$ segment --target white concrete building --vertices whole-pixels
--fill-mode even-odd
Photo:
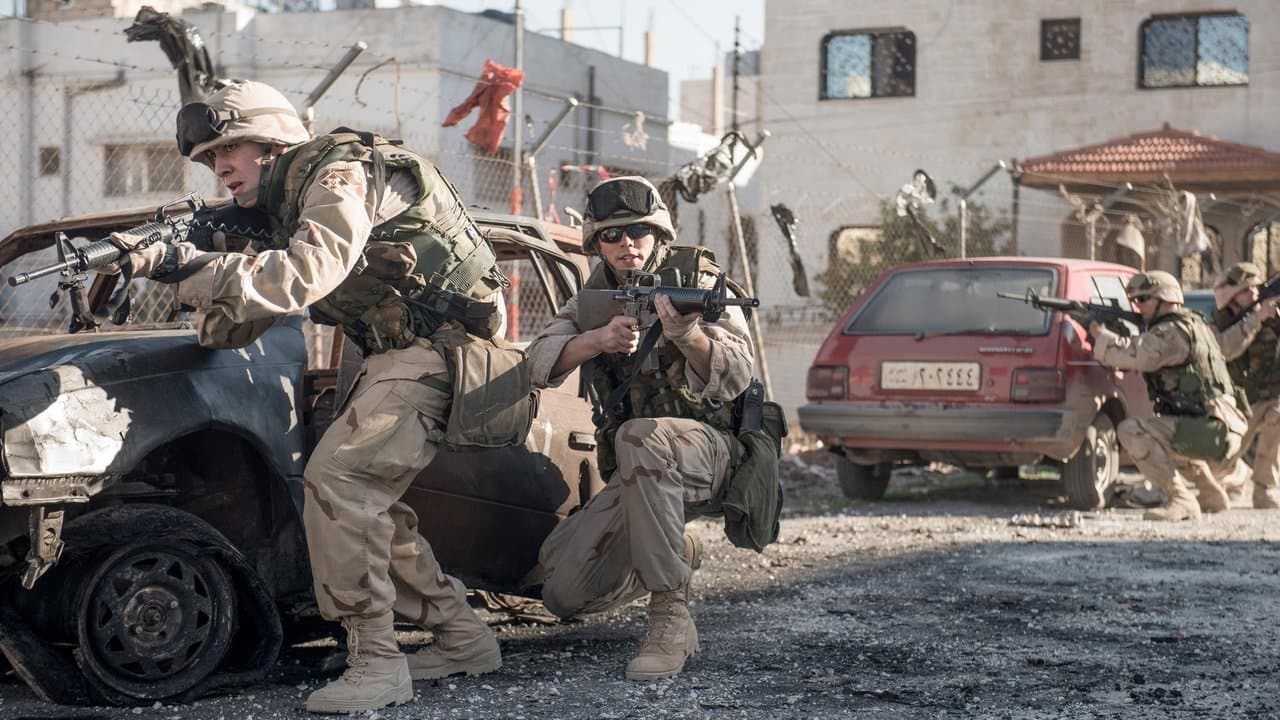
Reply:
[[[0,36],[10,49],[0,60],[0,97],[10,109],[0,120],[9,142],[0,154],[0,170],[20,181],[21,191],[0,197],[0,235],[27,223],[73,214],[146,204],[172,196],[186,186],[217,194],[210,174],[181,161],[173,150],[173,118],[179,105],[176,77],[156,43],[127,44],[121,31],[131,23],[102,2],[104,17],[61,20],[57,10],[45,9],[38,18],[0,20]],[[220,76],[259,79],[280,88],[297,106],[353,42],[364,41],[370,47],[315,106],[317,132],[343,125],[395,135],[439,164],[471,203],[506,210],[510,179],[510,127],[498,155],[491,159],[472,148],[462,137],[477,117],[474,113],[455,128],[439,127],[449,109],[469,95],[486,59],[513,65],[513,25],[500,19],[434,6],[307,13],[261,13],[238,7],[207,6],[180,16],[198,27]],[[525,151],[572,96],[582,101],[538,156],[541,189],[546,196],[548,172],[564,164],[600,164],[618,170],[656,174],[666,172],[670,161],[666,139],[667,73],[540,34],[524,33]],[[644,112],[643,133],[636,133],[637,112]]]
[[[879,202],[891,198],[916,168],[924,168],[937,180],[940,193],[953,184],[970,186],[997,161],[1036,157],[1159,129],[1164,125],[1270,150],[1280,149],[1280,50],[1271,40],[1280,35],[1280,12],[1274,0],[1241,0],[1231,3],[1196,0],[971,0],[963,3],[934,0],[767,0],[761,83],[763,124],[774,133],[762,171],[768,202],[788,202],[802,220],[811,266],[820,270],[841,242],[879,223]],[[1068,218],[1071,208],[1056,193],[1024,187],[1018,195],[1017,253],[1057,255],[1083,246]],[[1273,188],[1257,186],[1256,207],[1248,207],[1248,192],[1205,212],[1205,222],[1222,233],[1226,261],[1236,260],[1243,249],[1242,234],[1251,222],[1279,205]],[[999,172],[977,197],[990,207],[1012,211],[1013,195],[1010,176]],[[1160,266],[1174,262],[1166,252]]]

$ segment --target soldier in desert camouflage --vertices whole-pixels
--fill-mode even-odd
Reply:
[[[1236,403],[1234,389],[1214,333],[1197,314],[1183,308],[1183,293],[1177,280],[1165,271],[1150,271],[1132,276],[1125,291],[1148,327],[1136,338],[1120,337],[1098,322],[1090,323],[1089,331],[1094,340],[1094,357],[1100,362],[1122,370],[1137,370],[1143,373],[1155,410],[1154,417],[1129,417],[1117,426],[1118,439],[1145,477],[1165,495],[1165,505],[1147,510],[1145,518],[1155,520],[1199,519],[1202,511],[1219,511],[1229,506],[1225,491],[1217,479],[1222,467],[1238,450],[1248,422]],[[1190,491],[1188,481],[1198,489],[1199,498]]]
[[[1258,302],[1259,289],[1265,281],[1257,265],[1242,261],[1227,270],[1215,286],[1214,292],[1217,309],[1213,320],[1219,331],[1219,341],[1233,381],[1246,392],[1252,415],[1242,449],[1256,438],[1257,442],[1252,475],[1253,486],[1252,501],[1255,508],[1278,508],[1277,485],[1280,474],[1280,364],[1277,353],[1280,348],[1280,316],[1277,312],[1277,296]],[[1227,326],[1234,317],[1239,319]]]
[[[539,554],[546,572],[543,599],[548,609],[561,617],[601,611],[649,594],[648,623],[638,651],[625,670],[629,680],[649,680],[677,675],[700,644],[687,603],[691,575],[700,563],[701,548],[693,535],[684,533],[686,517],[719,513],[722,493],[740,452],[732,430],[731,403],[750,383],[753,359],[744,315],[733,307],[712,324],[701,320],[697,312],[679,316],[666,296],[658,296],[654,303],[663,328],[655,371],[640,372],[624,396],[625,412],[610,413],[597,432],[605,489],[551,533]],[[590,192],[583,229],[584,249],[602,257],[585,288],[617,288],[633,270],[679,278],[683,286],[711,288],[719,272],[710,253],[702,248],[675,246],[672,220],[656,189],[644,178],[622,177],[602,183]],[[592,362],[591,382],[599,399],[607,398],[632,371],[640,336],[636,318],[620,314],[598,329],[579,328],[576,296],[564,306],[528,347],[534,384],[556,386],[583,363]]]
[[[494,298],[505,283],[493,253],[450,184],[424,158],[367,133],[343,132],[311,138],[285,96],[259,82],[235,82],[201,102],[184,107],[178,117],[179,152],[211,169],[240,206],[266,212],[276,233],[243,253],[208,253],[188,244],[139,246],[139,238],[117,233],[112,240],[129,253],[121,264],[133,275],[172,284],[179,301],[197,310],[200,343],[211,346],[246,346],[282,316],[307,308],[315,321],[341,326],[367,355],[361,375],[341,411],[318,444],[305,471],[304,519],[317,602],[324,618],[340,620],[347,632],[349,653],[346,674],[310,695],[306,707],[313,712],[361,712],[413,699],[412,680],[492,671],[502,664],[497,640],[467,605],[463,584],[442,572],[428,544],[418,531],[416,515],[400,498],[437,452],[451,399],[445,360],[427,339],[450,318],[425,312],[413,300],[431,292],[451,293],[492,335],[500,322]],[[433,632],[436,643],[408,658],[399,650],[393,629],[393,611]]]

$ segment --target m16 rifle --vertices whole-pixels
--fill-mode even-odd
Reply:
[[[7,279],[10,286],[19,286],[38,278],[57,273],[67,278],[97,270],[120,261],[127,252],[108,239],[99,240],[77,248],[64,235],[60,235],[58,242],[59,262],[30,272],[17,274]],[[152,221],[125,231],[129,235],[141,237],[135,248],[143,248],[158,243],[169,243],[185,240],[199,211],[205,208],[204,202],[198,194],[192,193],[159,207]],[[170,209],[184,206],[187,210],[171,214]]]
[[[111,295],[119,276],[102,276],[93,289],[93,297],[101,299],[91,302],[86,291],[87,274],[118,262],[127,254],[108,238],[77,246],[62,232],[55,234],[58,262],[29,272],[19,273],[8,278],[8,283],[15,287],[52,274],[61,275],[57,288],[50,298],[50,307],[56,307],[63,292],[68,295],[72,308],[70,333],[99,328],[102,318],[92,309],[107,298],[104,316],[110,314],[118,325],[126,322],[132,306],[129,290]],[[159,207],[151,221],[122,232],[142,239],[135,247],[146,247],[156,243],[192,242],[199,250],[223,250],[234,240],[264,239],[271,237],[270,221],[265,214],[231,204],[208,206],[197,193],[191,193]]]
[[[712,289],[680,287],[679,277],[672,285],[664,285],[658,274],[632,271],[626,284],[610,290],[584,289],[577,293],[578,327],[585,331],[605,326],[614,316],[626,315],[637,319],[639,329],[646,329],[659,322],[653,299],[659,295],[666,295],[679,314],[701,312],[703,321],[714,323],[728,307],[757,308],[760,304],[757,298],[729,297],[725,274],[721,273]]]
[[[1280,296],[1280,274],[1258,287],[1258,299],[1244,308],[1238,313],[1228,317],[1216,328],[1219,332],[1224,331],[1244,319],[1249,313],[1254,311],[1260,303],[1273,297]]]
[[[1024,295],[1002,292],[997,293],[997,297],[1022,301],[1039,309],[1049,311],[1062,311],[1087,329],[1091,323],[1098,322],[1119,335],[1127,337],[1133,334],[1132,326],[1140,331],[1146,327],[1140,314],[1134,311],[1122,309],[1116,300],[1112,299],[1108,304],[1091,303],[1050,296],[1041,296],[1029,287]]]

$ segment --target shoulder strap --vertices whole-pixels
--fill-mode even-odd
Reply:
[[[644,361],[653,349],[662,331],[662,322],[657,319],[649,329],[638,347],[629,376],[616,386],[605,401],[602,407],[596,409],[593,415],[593,421],[597,427],[603,427],[608,413],[620,414],[623,409],[622,402],[628,393],[631,386],[639,374]]]

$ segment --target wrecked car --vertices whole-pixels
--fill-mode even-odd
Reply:
[[[54,702],[135,704],[190,699],[218,688],[258,681],[272,668],[282,645],[331,630],[316,615],[301,520],[302,475],[308,456],[355,377],[361,360],[349,340],[310,363],[303,319],[291,316],[245,349],[203,349],[159,285],[142,281],[141,321],[92,332],[6,335],[0,346],[0,652],[40,697]],[[537,417],[525,446],[460,455],[442,451],[405,495],[443,567],[474,589],[536,598],[541,589],[536,555],[543,539],[559,521],[601,489],[590,408],[573,381],[543,392]],[[587,271],[578,230],[525,218],[476,213],[514,284],[508,292],[509,324],[527,339],[578,289]],[[8,276],[47,260],[57,231],[94,239],[147,221],[151,210],[74,218],[19,230],[0,242],[0,267]],[[84,297],[95,308],[105,302],[101,276]],[[47,286],[3,290],[47,298]]]

